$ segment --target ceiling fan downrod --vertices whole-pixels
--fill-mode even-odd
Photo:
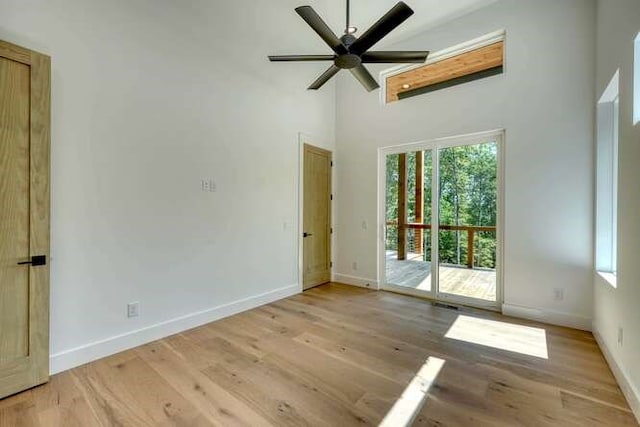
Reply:
[[[357,31],[357,27],[353,26],[350,25],[350,0],[346,0],[346,19],[345,34],[353,34]]]

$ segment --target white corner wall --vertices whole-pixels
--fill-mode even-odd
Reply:
[[[618,210],[618,252],[617,289],[613,287],[598,275],[594,273],[594,315],[593,330],[631,406],[640,422],[640,310],[640,264],[637,259],[640,252],[640,224],[639,220],[640,204],[640,124],[633,126],[633,62],[634,40],[640,31],[640,3],[636,0],[598,0],[597,15],[597,72],[595,101],[604,90],[616,70],[620,69],[619,173]],[[618,344],[618,327],[623,329],[623,344]]]
[[[309,133],[333,149],[336,95],[332,84],[314,93],[304,90],[327,64],[270,64],[266,54],[299,52],[312,47],[323,49],[323,43],[293,11],[298,2],[291,0],[188,1],[152,0],[0,0],[0,39],[52,55],[52,164],[51,347],[53,372],[265,302],[298,292],[297,252],[298,208],[298,131]],[[135,301],[141,304],[141,317],[127,319],[126,303]],[[202,193],[200,181],[206,177],[215,180],[217,192]],[[325,1],[313,3],[323,14]]]
[[[595,50],[595,2],[590,0],[501,0],[487,7],[425,32],[392,48],[440,50],[500,29],[506,29],[506,74],[412,98],[388,105],[381,105],[378,92],[366,93],[347,72],[338,79],[336,136],[339,167],[337,235],[339,248],[335,276],[360,284],[377,282],[377,179],[377,148],[386,146],[502,128],[506,129],[505,156],[505,198],[504,295],[505,311],[589,330],[592,316],[593,198],[593,154]],[[564,288],[564,301],[554,301],[554,288]],[[361,226],[364,220],[370,225],[366,230]],[[351,269],[355,261],[359,270]],[[375,73],[383,69],[371,67]]]

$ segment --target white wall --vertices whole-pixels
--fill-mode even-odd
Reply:
[[[592,311],[593,145],[595,2],[588,0],[544,0],[536,1],[503,0],[394,46],[398,48],[440,50],[497,30],[506,29],[506,74],[412,98],[388,105],[380,105],[378,92],[366,93],[350,75],[341,75],[338,81],[336,134],[339,184],[338,197],[340,204],[337,221],[338,249],[336,277],[354,277],[361,283],[376,281],[376,207],[377,151],[379,147],[501,128],[506,129],[504,282],[506,303],[513,309],[523,306],[539,310],[533,316],[549,321],[590,329]],[[564,288],[564,301],[554,301],[554,288]],[[365,231],[361,226],[363,219],[372,225]],[[356,272],[351,268],[354,260],[360,266]]]
[[[631,56],[627,52],[639,18],[636,0],[600,1],[598,80],[594,86],[594,9],[592,0],[534,1],[504,0],[403,42],[396,47],[438,50],[501,28],[507,29],[507,73],[382,107],[376,93],[368,94],[347,74],[339,76],[337,100],[331,84],[317,94],[303,90],[325,67],[321,64],[268,64],[267,53],[325,52],[323,44],[294,13],[295,0],[190,1],[0,0],[0,38],[49,54],[53,57],[52,190],[52,271],[51,345],[55,371],[171,330],[168,326],[125,335],[196,312],[193,321],[204,321],[214,315],[205,310],[226,305],[226,311],[297,290],[297,215],[298,131],[317,136],[318,143],[333,149],[334,129],[337,141],[337,248],[334,258],[338,273],[376,282],[376,159],[378,147],[497,128],[506,128],[505,303],[541,309],[544,314],[579,324],[591,318],[593,169],[593,104],[617,66],[622,66],[622,88],[630,93]],[[640,372],[632,362],[640,349],[637,330],[640,271],[634,257],[640,250],[635,215],[639,210],[637,128],[624,124],[621,143],[619,285],[616,291],[596,279],[595,328],[638,388]],[[124,308],[129,301],[141,301],[141,317],[127,320]],[[217,193],[201,193],[199,180],[209,176],[217,181]],[[618,324],[625,327],[624,348],[615,347]],[[621,98],[624,121],[631,115],[630,97]],[[565,301],[553,302],[553,288],[565,288]],[[322,15],[325,1],[313,2]],[[174,328],[188,326],[191,321],[183,319]]]
[[[598,0],[597,39],[597,63],[596,98],[603,92],[616,70],[620,68],[619,172],[618,213],[618,252],[617,289],[595,273],[594,318],[594,331],[640,422],[640,319],[640,264],[637,259],[640,252],[640,225],[639,221],[640,203],[640,170],[638,166],[640,159],[640,125],[633,126],[632,116],[633,80],[633,41],[640,30],[640,3],[636,0]],[[623,328],[623,344],[618,344],[618,327]]]
[[[332,83],[318,93],[304,90],[327,65],[323,64],[269,64],[265,55],[272,53],[302,53],[311,46],[320,52],[327,48],[294,12],[297,0],[188,1],[152,0],[0,0],[0,38],[52,56],[52,163],[51,340],[53,371],[273,298],[297,291],[298,167],[298,131],[307,132],[333,148],[335,113],[335,92]],[[241,300],[241,304],[126,335],[133,331]],[[217,193],[201,193],[199,180],[211,177],[217,182]],[[141,317],[126,319],[126,303],[140,301]],[[324,10],[322,1],[317,5],[320,13]]]

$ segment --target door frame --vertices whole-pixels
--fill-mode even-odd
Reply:
[[[335,166],[335,157],[334,148],[321,139],[304,132],[298,132],[297,148],[298,152],[298,215],[297,234],[296,239],[298,247],[298,257],[297,274],[299,291],[303,293],[304,289],[303,276],[304,278],[304,245],[303,241],[304,223],[304,145],[306,144],[329,151],[332,155],[332,160]],[[331,203],[330,228],[335,231],[334,223],[336,216],[336,207],[337,205],[335,187],[336,177],[335,167],[331,167],[331,192],[333,199]],[[330,233],[331,262],[330,275],[330,280],[334,281],[335,264],[333,264],[333,259],[336,252],[334,233]]]
[[[377,273],[379,289],[405,294],[442,302],[500,311],[504,297],[504,189],[504,171],[505,139],[506,133],[503,128],[489,131],[427,140],[397,145],[382,147],[378,149],[378,217],[377,238],[378,269]],[[421,291],[411,288],[391,285],[386,283],[386,155],[426,150],[433,150],[433,154],[436,194],[439,194],[438,149],[461,145],[469,145],[486,141],[487,137],[495,140],[498,146],[497,163],[497,188],[496,263],[496,301],[487,301],[448,294],[438,292],[439,268],[433,268],[435,259],[435,265],[439,267],[439,256],[437,244],[437,227],[432,229],[431,237],[432,241],[432,251],[431,292]],[[432,210],[436,215],[432,222],[438,223],[439,202],[438,197],[432,197],[431,204]]]
[[[49,56],[0,40],[0,56],[4,58],[30,66],[30,105],[29,164],[30,169],[29,186],[29,225],[30,229],[29,244],[29,256],[44,255],[50,260],[50,131],[51,111],[50,105],[51,87],[51,61]],[[49,381],[49,315],[50,307],[49,298],[50,262],[44,265],[24,267],[29,269],[29,356],[5,363],[3,368],[12,374],[6,378],[0,377],[0,388],[5,390],[0,398],[12,393],[16,393]]]

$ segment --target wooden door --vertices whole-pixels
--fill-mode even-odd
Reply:
[[[50,144],[50,60],[47,56],[4,42],[0,41],[0,398],[16,393],[47,381],[49,369],[49,150]]]
[[[307,289],[330,281],[331,272],[331,177],[332,155],[330,151],[304,144],[304,187],[303,192],[304,196],[303,213],[303,288]]]

